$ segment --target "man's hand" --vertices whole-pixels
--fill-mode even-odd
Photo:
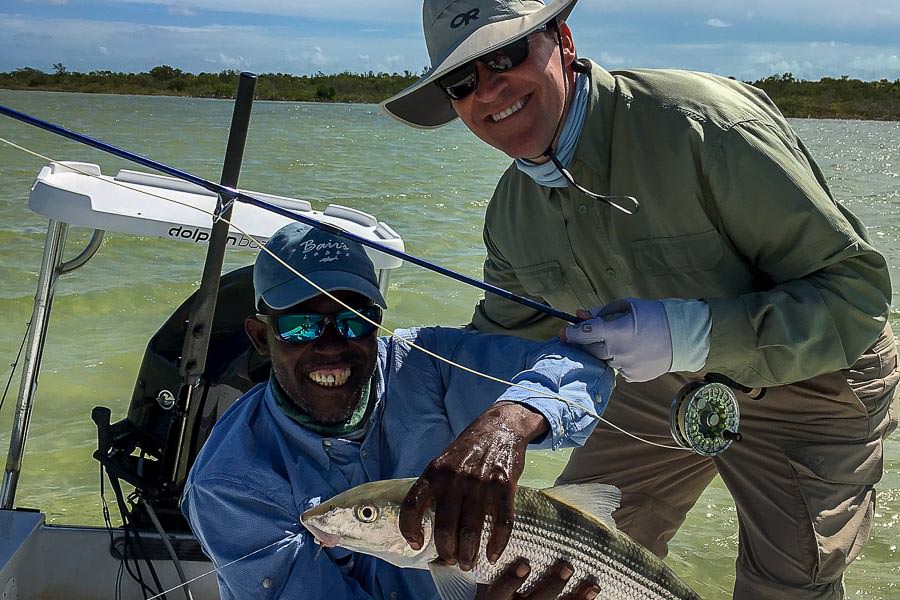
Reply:
[[[423,542],[422,522],[425,511],[434,505],[434,538],[438,556],[449,564],[458,564],[464,570],[471,570],[477,558],[485,516],[491,516],[491,533],[486,549],[487,558],[493,563],[499,558],[508,543],[514,521],[514,494],[524,467],[525,451],[530,441],[546,433],[550,428],[543,416],[519,404],[500,402],[488,409],[465,430],[458,437],[444,452],[430,463],[410,489],[401,508],[399,522],[401,533],[414,549],[422,548]]]
[[[573,574],[573,569],[564,561],[560,561],[548,569],[536,586],[527,595],[519,594],[517,591],[527,579],[530,573],[530,566],[527,560],[523,558],[519,558],[508,566],[489,586],[480,586],[475,600],[552,600],[557,598],[562,591]],[[592,600],[601,592],[599,587],[592,579],[585,579],[579,583],[571,593],[559,598],[559,600]]]
[[[605,306],[595,308],[590,311],[579,310],[576,315],[584,321],[564,328],[560,334],[561,340],[583,345],[586,350],[618,370],[627,381],[635,382],[650,381],[670,371],[673,361],[673,348],[670,327],[664,305],[660,300],[632,299],[614,300]]]

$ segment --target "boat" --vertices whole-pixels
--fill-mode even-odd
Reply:
[[[49,219],[0,496],[0,597],[4,600],[193,598],[197,600],[219,598],[215,571],[180,513],[178,503],[189,468],[219,415],[249,388],[268,378],[269,362],[255,352],[243,332],[243,318],[254,313],[251,265],[209,278],[210,264],[221,270],[222,259],[211,260],[216,245],[224,252],[245,253],[250,264],[255,250],[294,215],[340,229],[402,253],[404,242],[389,226],[370,214],[334,204],[315,211],[308,201],[249,191],[243,193],[281,208],[280,215],[253,205],[235,203],[225,226],[220,196],[198,185],[169,176],[123,169],[114,175],[104,175],[98,165],[79,162],[53,162],[39,170],[28,198],[29,209]],[[16,507],[16,487],[22,468],[29,467],[23,456],[51,318],[55,283],[61,276],[70,276],[99,252],[106,232],[159,237],[176,243],[208,246],[209,250],[200,288],[176,308],[147,344],[126,417],[112,423],[110,409],[100,406],[83,417],[96,423],[98,445],[94,457],[104,469],[121,525],[103,527],[74,524],[49,524],[41,509]],[[387,294],[391,271],[404,262],[395,256],[367,247],[377,271],[382,294]],[[94,232],[84,249],[72,259],[63,258],[69,228],[86,228]]]

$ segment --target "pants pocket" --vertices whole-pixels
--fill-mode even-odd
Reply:
[[[896,430],[900,421],[900,386],[894,390],[893,399],[888,409],[888,422],[884,436],[885,438]]]
[[[888,325],[870,349],[863,354],[850,369],[844,371],[850,389],[866,410],[870,421],[870,435],[885,437],[897,428],[898,406],[898,382],[900,382],[900,370],[897,351],[892,331]]]
[[[810,551],[808,568],[813,583],[823,584],[839,580],[846,568],[860,553],[869,536],[874,515],[875,495],[874,485],[882,476],[883,445],[880,438],[868,443],[856,445],[811,445],[793,449],[787,452],[797,486],[806,511],[808,539],[797,540]]]

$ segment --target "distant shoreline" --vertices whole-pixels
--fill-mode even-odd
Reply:
[[[166,65],[155,67],[146,73],[121,73],[106,71],[93,71],[89,73],[71,72],[59,63],[52,74],[29,67],[0,74],[0,89],[139,95],[150,95],[229,99],[233,97],[239,73],[233,70],[210,73],[191,74]],[[795,79],[791,73],[784,73],[748,83],[765,91],[786,117],[900,121],[900,80],[860,81],[846,76],[810,81]],[[257,100],[377,104],[416,81],[420,75],[407,71],[403,73],[345,73],[302,76],[283,74],[262,74],[258,76],[255,96]]]

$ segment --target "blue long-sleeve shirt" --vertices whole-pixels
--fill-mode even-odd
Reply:
[[[598,421],[587,412],[602,413],[614,384],[614,372],[576,347],[555,342],[538,343],[517,338],[446,328],[424,328],[401,331],[402,337],[465,366],[523,385],[526,389],[496,383],[447,365],[390,337],[379,338],[375,377],[375,405],[362,442],[324,437],[298,424],[278,407],[270,385],[261,384],[248,392],[221,416],[200,453],[187,480],[181,507],[200,543],[217,567],[221,599],[269,598],[315,600],[385,599],[394,600],[438,599],[429,571],[400,569],[375,558],[338,548],[320,549],[298,521],[301,512],[342,491],[367,481],[415,476],[493,402],[514,400],[541,413],[550,424],[550,432],[531,448],[553,448],[583,444]],[[572,404],[547,397],[546,393],[559,394]],[[228,565],[261,547],[266,549]]]

